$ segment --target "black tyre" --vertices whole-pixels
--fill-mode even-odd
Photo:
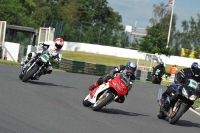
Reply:
[[[183,104],[181,104],[180,107],[175,115],[172,116],[174,117],[169,117],[169,123],[172,124],[176,124],[176,123],[185,112],[187,110],[187,106],[186,106]]]
[[[20,73],[19,77],[22,81],[22,79],[24,75],[21,73]]]
[[[107,102],[108,104],[113,98],[113,96],[111,92],[107,92],[106,96],[100,99],[101,98],[98,99],[96,103],[92,106],[93,111],[97,111],[104,107],[106,104],[107,106]]]
[[[84,98],[82,102],[85,107],[90,107],[91,105],[92,104],[88,101],[89,100],[85,98],[85,100]]]
[[[22,79],[23,83],[24,82],[28,81],[38,70],[40,68],[38,66],[34,66],[31,70],[26,73]]]
[[[156,77],[152,76],[152,83],[155,83],[155,78]]]
[[[157,114],[157,117],[160,119],[164,119],[168,116],[164,115],[164,113],[159,110]]]

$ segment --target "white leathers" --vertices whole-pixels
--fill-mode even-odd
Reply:
[[[62,54],[62,50],[60,49],[56,50],[55,43],[54,41],[46,41],[46,42],[39,43],[38,46],[37,53],[41,53],[43,49],[42,46],[43,48],[43,43],[46,45],[49,45],[49,48],[48,49],[50,57],[56,56],[58,53],[59,59],[59,63],[61,60]],[[55,61],[57,61],[56,59]]]

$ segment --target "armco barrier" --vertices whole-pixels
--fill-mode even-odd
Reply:
[[[109,73],[109,71],[113,69],[116,66],[107,66],[102,64],[98,64],[86,62],[80,61],[71,60],[71,59],[62,58],[60,63],[59,66],[56,66],[56,64],[52,64],[53,68],[57,68],[56,67],[63,70],[67,72],[79,73],[92,75],[101,76],[105,74]],[[146,71],[144,72],[142,71],[141,73],[141,70],[137,70],[136,75],[136,79],[139,80],[146,80],[151,81],[151,72]]]
[[[95,68],[95,64],[91,63],[89,63],[85,62],[84,73],[85,74],[94,75],[96,67]]]
[[[62,62],[58,65],[60,65],[59,68],[67,72],[72,72],[73,60],[69,59],[62,58],[61,61]]]
[[[51,64],[54,69],[59,69],[59,64],[55,62],[52,61]]]
[[[106,65],[98,64],[96,64],[95,67],[95,75],[101,76],[102,75],[107,74],[105,73],[106,67]]]
[[[114,69],[114,66],[106,66],[105,70],[105,74],[109,73],[110,71],[110,70]]]
[[[84,73],[85,62],[79,61],[72,61],[73,63],[72,68],[72,72],[75,73]]]

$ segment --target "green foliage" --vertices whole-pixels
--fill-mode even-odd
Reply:
[[[170,50],[167,48],[166,47],[167,39],[167,35],[161,31],[160,25],[158,22],[157,24],[147,29],[147,36],[145,36],[140,40],[139,51],[142,51],[143,52],[155,54],[155,53],[168,55],[170,54]]]
[[[0,9],[0,21],[7,21],[8,24],[12,24],[16,25],[25,26],[35,27],[36,26],[34,22],[29,16],[29,11],[26,7],[25,8],[22,4],[20,0],[1,0]],[[30,7],[31,9],[34,8],[34,4],[32,3],[33,5],[27,6]],[[28,3],[27,5],[29,5]]]
[[[199,58],[200,49],[199,44],[200,46],[200,33],[199,35],[200,29],[200,15],[198,12],[197,16],[197,20],[196,22],[192,16],[189,21],[186,21],[186,20],[182,22],[183,32],[181,35],[181,41],[180,46],[186,49],[188,49],[188,53],[186,53],[186,57],[190,57],[189,56],[192,51],[195,51],[194,58]]]

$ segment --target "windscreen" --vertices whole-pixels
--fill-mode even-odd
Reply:
[[[124,74],[126,73],[121,73],[120,76],[121,80],[123,81],[126,86],[129,86],[130,81],[129,78]]]

